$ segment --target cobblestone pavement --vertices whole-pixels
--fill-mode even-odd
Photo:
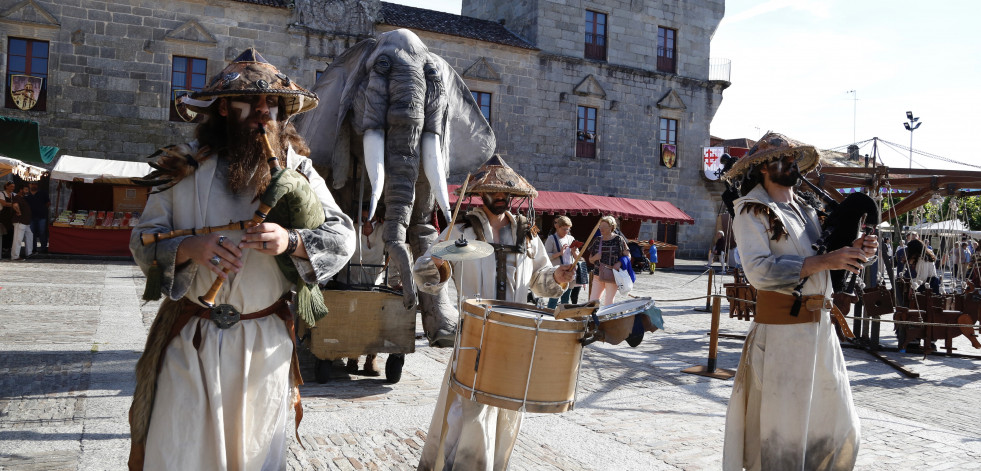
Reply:
[[[124,469],[129,444],[126,415],[134,385],[133,371],[157,304],[140,302],[144,278],[132,263],[109,261],[37,260],[0,263],[0,470],[83,470]],[[725,411],[732,382],[682,373],[681,369],[706,364],[710,314],[704,311],[705,299],[670,301],[705,296],[709,288],[700,264],[679,260],[679,269],[639,275],[634,294],[654,297],[665,313],[666,330],[648,335],[640,346],[592,344],[584,351],[575,410],[559,414],[526,414],[510,469],[548,470],[561,469],[712,470],[720,467]],[[932,469],[981,469],[981,380],[981,358],[924,357],[886,352],[882,354],[920,374],[918,379],[907,378],[861,349],[844,349],[854,397],[862,422],[862,443],[857,470]],[[383,379],[339,374],[323,385],[314,382],[314,357],[301,351],[301,364],[307,384],[302,387],[305,413],[299,440],[289,447],[288,466],[294,470],[415,469],[451,350],[430,348],[419,339],[415,353],[407,354],[401,382],[389,385]],[[718,367],[735,369],[743,341],[725,335],[719,340]],[[722,315],[721,332],[734,335],[744,334],[749,324]],[[955,340],[956,353],[979,355],[962,336]],[[882,345],[895,346],[889,324],[882,326]]]

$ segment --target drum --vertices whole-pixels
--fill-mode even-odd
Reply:
[[[467,300],[464,304],[452,361],[451,388],[459,394],[480,403],[512,410],[546,413],[557,413],[572,409],[574,405],[582,352],[581,340],[586,332],[587,318],[555,320],[549,311],[526,304],[492,300]]]
[[[596,312],[599,325],[594,334],[597,340],[612,344],[618,344],[627,338],[633,330],[636,315],[644,312],[654,304],[651,298],[646,297],[632,299],[600,307]],[[655,330],[648,319],[644,324],[645,330],[653,332]]]

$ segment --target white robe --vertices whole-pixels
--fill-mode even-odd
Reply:
[[[478,403],[459,395],[448,387],[452,364],[448,364],[419,465],[418,470],[462,469],[469,470],[506,470],[520,427],[523,413]],[[554,270],[540,238],[533,237],[527,244],[527,254],[509,254],[507,268],[507,301],[526,301],[529,290],[540,296],[560,297],[564,290],[553,278]],[[493,254],[482,259],[451,263],[454,283],[465,298],[496,298],[496,260]],[[431,257],[428,252],[417,260],[413,271],[417,284],[421,290],[432,293],[442,289],[446,281],[441,282]],[[516,237],[516,225],[510,213],[505,213],[512,223],[500,234],[493,234],[483,210],[476,210],[488,243],[512,244]],[[457,239],[462,232],[466,240],[476,240],[473,228],[462,229],[461,223],[453,228],[453,239]],[[445,230],[440,236],[440,242],[446,237]]]
[[[827,310],[818,323],[771,325],[752,323],[744,345],[727,412],[723,458],[723,470],[848,470],[853,468],[859,448],[860,428],[852,398],[843,356]],[[758,289],[790,294],[799,281],[804,258],[816,254],[811,245],[820,235],[820,227],[815,212],[804,205],[794,203],[804,220],[788,205],[774,203],[760,184],[746,196],[737,200],[733,229],[747,279]],[[790,234],[779,241],[770,240],[769,223],[765,214],[740,213],[744,203],[751,201],[765,203],[776,213]],[[812,274],[802,289],[802,295],[831,295],[829,271]]]
[[[284,466],[290,386],[289,373],[293,349],[292,337],[281,318],[273,315],[258,319],[242,321],[223,331],[210,320],[193,317],[167,346],[157,380],[157,387],[147,436],[144,464],[145,470],[278,470]],[[138,227],[134,228],[131,244],[135,259],[145,269],[154,256],[160,258],[164,271],[164,291],[173,299],[186,298],[194,302],[209,290],[217,275],[192,263],[177,269],[173,264],[179,238],[159,242],[158,253],[139,244],[140,233],[221,225],[251,218],[258,205],[251,193],[234,195],[224,182],[216,156],[203,161],[198,169],[171,189],[150,196]],[[273,304],[294,286],[280,271],[273,256],[245,249],[242,257],[243,269],[226,280],[214,303],[232,305],[242,313],[256,312]],[[353,250],[353,226],[337,207],[322,178],[310,169],[309,160],[290,151],[286,162],[291,169],[301,165],[329,218],[329,241],[346,241],[321,253],[306,243],[312,262],[294,257],[294,262],[306,281],[325,280],[344,264]],[[245,231],[222,231],[232,244],[238,242]],[[200,345],[194,346],[195,334],[199,334]],[[301,237],[310,237],[310,231],[301,231]]]

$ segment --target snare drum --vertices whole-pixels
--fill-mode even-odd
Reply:
[[[600,307],[595,314],[599,321],[598,332],[598,340],[615,345],[625,340],[632,332],[635,320],[634,316],[643,313],[655,303],[648,297],[631,299],[621,302]],[[652,323],[644,316],[643,322],[646,330],[652,332],[657,329],[652,327]]]
[[[526,304],[491,300],[467,300],[464,304],[452,361],[451,388],[459,394],[480,403],[512,410],[546,413],[555,413],[570,410],[574,405],[582,352],[581,340],[586,333],[586,319],[554,319],[549,311]]]

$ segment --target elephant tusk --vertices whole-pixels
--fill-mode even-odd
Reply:
[[[440,144],[439,136],[431,132],[423,132],[421,139],[421,154],[424,171],[434,194],[436,201],[449,221],[450,209],[447,185],[446,184],[446,170]]]
[[[368,219],[374,217],[378,202],[381,196],[384,185],[385,175],[384,165],[385,161],[385,131],[378,129],[370,129],[365,131],[363,141],[365,167],[371,184],[371,188],[370,205]]]

